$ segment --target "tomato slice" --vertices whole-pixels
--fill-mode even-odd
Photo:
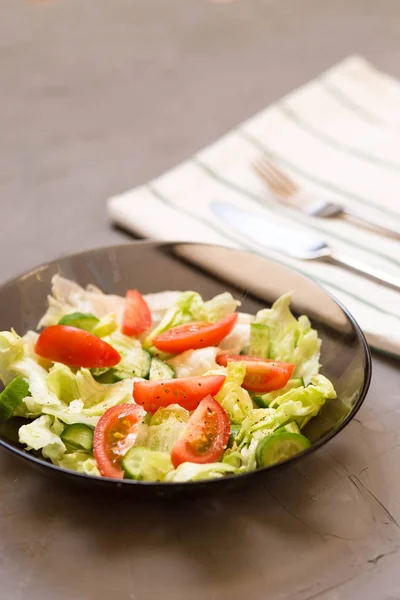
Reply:
[[[245,362],[246,366],[246,374],[243,382],[242,387],[249,391],[258,392],[267,392],[277,390],[282,388],[286,385],[290,378],[294,368],[293,364],[242,355],[222,354],[217,356],[216,361],[219,365],[225,366],[230,362]]]
[[[140,292],[136,290],[128,290],[125,300],[125,307],[122,324],[122,332],[128,336],[135,336],[147,330],[152,325],[152,317],[150,309]]]
[[[40,334],[35,346],[35,352],[40,356],[54,362],[59,362],[69,366],[90,368],[111,367],[120,362],[121,358],[118,352],[110,345],[96,336],[86,331],[72,326],[55,325],[48,327]]]
[[[225,375],[216,375],[214,376],[208,376],[192,377],[176,379],[153,380],[147,381],[138,381],[134,383],[133,393],[133,397],[136,403],[142,406],[148,412],[153,413],[160,407],[165,407],[171,404],[178,404],[188,410],[194,410],[199,404],[202,399],[209,395],[213,396],[219,391],[225,380]]]
[[[224,408],[211,396],[207,396],[200,403],[188,421],[187,426],[180,438],[176,441],[172,449],[171,460],[176,469],[182,462],[192,462],[202,464],[214,462],[218,460],[226,448],[229,440],[230,432],[230,420]]]
[[[99,469],[102,476],[114,478],[123,478],[123,471],[120,465],[125,454],[133,445],[135,441],[138,428],[144,414],[143,409],[137,405],[132,403],[125,403],[109,408],[102,416],[98,422],[94,432],[93,447],[94,456]]]
[[[154,346],[161,351],[173,354],[178,354],[190,349],[198,349],[219,344],[219,342],[231,332],[238,318],[238,313],[233,313],[215,323],[193,322],[172,328],[154,338],[153,341]]]

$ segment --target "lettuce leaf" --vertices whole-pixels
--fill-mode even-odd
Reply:
[[[139,428],[137,439],[135,445],[141,445],[153,450],[170,453],[174,444],[186,428],[186,425],[190,415],[188,411],[178,405],[169,405],[171,406],[159,408],[151,417],[148,424],[142,424]]]
[[[82,400],[78,399],[71,402],[70,405],[60,405],[59,407],[49,406],[51,407],[45,406],[42,409],[43,414],[47,414],[60,420],[67,425],[78,423],[82,423],[94,427],[97,425],[101,415],[96,415],[90,414],[94,411],[85,410]]]
[[[241,305],[240,301],[235,300],[231,294],[227,292],[224,292],[205,302],[201,301],[201,303],[195,303],[192,308],[192,312],[194,320],[209,322],[216,322],[228,315],[235,312],[237,307]]]
[[[246,371],[246,365],[241,362],[230,362],[227,367],[227,374],[225,382],[215,398],[219,402],[229,415],[231,421],[235,423],[241,423],[245,417],[253,410],[253,404],[248,392],[241,387]]]
[[[231,453],[239,451],[242,459],[242,465],[248,470],[256,469],[255,451],[259,441],[280,427],[291,421],[296,421],[301,429],[312,418],[317,415],[327,399],[334,399],[336,394],[332,384],[328,379],[321,375],[315,375],[309,386],[293,388],[286,393],[278,397],[274,401],[276,408],[271,407],[262,409],[254,409],[242,422],[241,429],[231,450],[226,452],[227,456]]]
[[[253,399],[258,406],[265,407],[275,406],[274,401],[278,398],[294,388],[304,388],[303,381],[300,377],[296,379],[290,379],[288,383],[283,388],[259,395],[258,397],[262,402],[261,406],[257,400],[256,395],[253,395]]]
[[[269,343],[268,358],[295,364],[293,377],[302,377],[307,385],[313,375],[317,374],[320,366],[319,362],[321,342],[316,330],[312,329],[309,319],[303,315],[296,319],[290,311],[291,292],[282,296],[273,304],[272,308],[259,311],[256,316],[255,322],[267,326],[269,330]]]
[[[77,387],[78,397],[68,404],[59,402],[58,406],[52,405],[42,406],[42,412],[58,418],[68,424],[79,422],[95,426],[101,415],[109,408],[118,404],[133,402],[132,395],[133,383],[134,379],[125,379],[119,382],[111,384],[103,384],[96,381],[88,369],[80,369],[75,376],[75,384],[73,384],[74,394]]]
[[[205,464],[201,464],[186,462],[178,466],[177,469],[168,473],[165,479],[166,482],[182,482],[197,481],[211,479],[220,478],[226,475],[230,475],[236,472],[236,469],[231,465],[221,462]]]
[[[228,351],[233,354],[238,354],[249,347],[250,341],[250,332],[251,328],[250,323],[243,323],[237,322],[234,327],[230,334],[227,336],[220,342],[219,347],[220,349]]]
[[[195,350],[189,350],[177,355],[173,358],[167,361],[168,363],[173,369],[177,378],[181,378],[199,376],[203,375],[208,372],[218,368],[216,361],[216,357],[219,349],[215,347],[206,347],[206,348]]]
[[[97,466],[96,461],[92,455],[82,450],[80,450],[75,452],[63,454],[56,462],[57,466],[67,469],[93,476],[100,476],[100,472]]]
[[[51,325],[57,324],[62,317],[70,313],[77,312],[90,313],[100,319],[111,313],[116,313],[118,323],[123,313],[125,302],[123,297],[110,294],[105,294],[100,290],[91,284],[85,289],[74,282],[64,278],[59,275],[55,275],[52,280],[52,295],[48,297],[48,309],[38,324],[38,328],[45,327]]]
[[[66,404],[69,404],[80,397],[80,391],[76,379],[76,374],[66,365],[59,363],[55,363],[51,368],[46,379],[46,383],[49,390],[56,395],[59,400]]]
[[[23,343],[21,337],[13,330],[7,331],[0,332],[0,379],[5,386],[15,377],[15,373],[10,371],[10,365],[22,359],[24,355]]]
[[[307,387],[301,386],[289,389],[284,393],[275,397],[271,402],[269,406],[271,408],[277,407],[282,405],[289,400],[300,400],[303,405],[311,406],[312,405],[316,408],[324,403],[326,399],[332,399],[336,398],[336,393],[332,384],[325,376],[319,374],[312,377],[310,383]]]
[[[49,458],[53,463],[57,463],[66,451],[66,448],[60,437],[65,426],[58,420],[47,415],[43,415],[30,423],[20,427],[19,432],[19,441],[27,446],[27,450],[40,450],[45,458]]]
[[[112,406],[127,402],[133,402],[132,396],[133,384],[133,379],[128,379],[112,384],[101,384],[96,381],[88,369],[80,369],[76,375],[76,380],[79,392],[79,398],[82,400],[85,411],[89,414],[100,415],[106,410]]]
[[[252,323],[250,326],[250,341],[248,355],[263,358],[268,358],[269,354],[270,343],[269,334],[269,326],[259,323]]]
[[[14,413],[19,416],[34,417],[39,416],[42,412],[44,407],[60,407],[62,403],[55,393],[47,386],[48,371],[31,357],[25,357],[9,366],[10,372],[22,377],[27,381],[31,395],[26,397],[23,402]]]

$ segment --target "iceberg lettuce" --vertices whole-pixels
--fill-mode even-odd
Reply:
[[[49,458],[55,464],[67,450],[60,437],[65,426],[58,420],[47,415],[42,415],[30,423],[20,427],[19,432],[19,441],[27,446],[27,450],[40,450],[45,458]]]
[[[16,376],[10,369],[12,364],[22,359],[24,355],[24,349],[22,339],[14,330],[6,331],[0,332],[0,379],[5,386]]]
[[[166,482],[186,482],[220,478],[226,475],[230,475],[235,473],[236,469],[231,465],[221,462],[205,464],[201,464],[186,462],[178,466],[177,469],[168,473],[165,479]]]
[[[111,313],[116,313],[118,323],[123,313],[125,302],[125,298],[115,295],[109,294],[105,294],[95,286],[90,285],[85,289],[76,283],[64,278],[59,275],[55,275],[52,280],[52,295],[48,297],[48,309],[38,324],[38,328],[44,327],[57,324],[61,318],[70,313],[77,312],[90,313],[100,319]]]
[[[177,405],[171,405],[165,408],[161,407],[151,417],[148,423],[140,425],[136,443],[138,445],[143,445],[153,450],[170,453],[173,446],[185,429],[190,416],[189,411]]]
[[[256,316],[255,323],[265,325],[268,329],[269,339],[268,358],[296,365],[292,377],[302,377],[307,385],[313,375],[317,374],[320,366],[319,362],[321,342],[316,330],[312,329],[309,319],[303,315],[296,319],[290,311],[291,292],[282,296],[273,304],[272,308],[259,311]]]
[[[168,363],[173,369],[177,378],[181,378],[199,376],[219,368],[216,362],[216,357],[218,353],[218,348],[214,347],[207,347],[200,349],[187,351],[177,355],[171,359],[167,361]]]
[[[253,404],[248,392],[241,387],[244,378],[246,373],[246,365],[241,362],[230,362],[227,367],[227,374],[226,379],[220,390],[214,398],[219,402],[229,415],[231,421],[235,423],[241,423],[245,417],[253,410]]]
[[[88,475],[97,476],[101,476],[95,458],[90,454],[82,450],[73,452],[63,454],[60,458],[56,460],[55,464],[60,467]]]

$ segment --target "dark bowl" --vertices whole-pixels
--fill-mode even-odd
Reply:
[[[11,419],[0,426],[0,445],[41,470],[77,484],[85,484],[100,490],[117,490],[150,498],[227,491],[240,486],[249,486],[274,471],[319,449],[347,425],[361,406],[369,387],[371,375],[370,353],[363,333],[350,313],[327,292],[312,280],[274,261],[248,252],[211,245],[180,243],[137,242],[125,245],[97,249],[69,256],[39,267],[7,283],[0,288],[0,330],[7,330],[13,327],[20,334],[35,327],[46,308],[53,274],[58,273],[83,285],[93,283],[107,293],[125,294],[127,288],[136,288],[145,293],[167,290],[196,290],[206,298],[227,290],[243,300],[241,310],[253,313],[261,308],[269,307],[278,296],[288,291],[293,290],[292,310],[297,315],[304,313],[309,316],[322,339],[322,371],[333,383],[338,393],[338,399],[328,402],[318,416],[308,424],[306,434],[314,442],[310,448],[289,461],[252,472],[220,479],[189,483],[157,483],[92,477],[59,468],[24,451],[15,438],[19,420]]]

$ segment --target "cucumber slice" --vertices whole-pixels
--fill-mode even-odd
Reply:
[[[94,432],[92,428],[85,424],[81,423],[75,423],[67,426],[63,431],[60,436],[62,440],[69,449],[73,450],[82,449],[89,452],[93,449],[93,440]]]
[[[122,462],[122,466],[126,478],[138,480],[155,481],[159,481],[163,480],[167,473],[173,469],[169,453],[152,450],[149,448],[138,446],[134,446],[126,454]]]
[[[149,380],[170,379],[175,378],[175,373],[171,366],[156,357],[152,357],[149,375]]]
[[[311,442],[304,436],[300,434],[284,431],[278,431],[262,439],[259,443],[256,450],[256,461],[258,467],[266,467],[286,460],[305,450],[311,446]]]
[[[253,401],[261,408],[265,408],[269,407],[274,400],[288,391],[294,388],[304,386],[304,380],[301,378],[295,378],[290,380],[289,380],[285,387],[281,389],[261,395],[257,395],[253,396]]]
[[[15,410],[23,400],[29,393],[29,385],[22,377],[18,376],[12,380],[0,394],[0,420],[6,420],[10,418]]]
[[[99,319],[93,315],[88,313],[75,312],[63,316],[58,323],[59,325],[63,325],[75,327],[82,329],[89,332],[99,323]]]
[[[253,356],[263,358],[268,358],[270,340],[269,327],[263,324],[257,323],[252,323],[250,326],[250,343],[248,352],[249,356]]]
[[[135,376],[144,378],[148,378],[150,370],[152,358],[151,355],[147,350],[141,349],[141,357],[138,362],[138,366],[137,367]]]
[[[301,431],[296,421],[292,421],[277,430],[277,432],[283,432],[283,431],[291,433],[301,434]]]
[[[149,375],[152,357],[148,351],[138,347],[131,351],[127,360],[122,358],[121,362],[114,369],[114,375],[117,381],[128,378],[139,377],[147,379]]]

